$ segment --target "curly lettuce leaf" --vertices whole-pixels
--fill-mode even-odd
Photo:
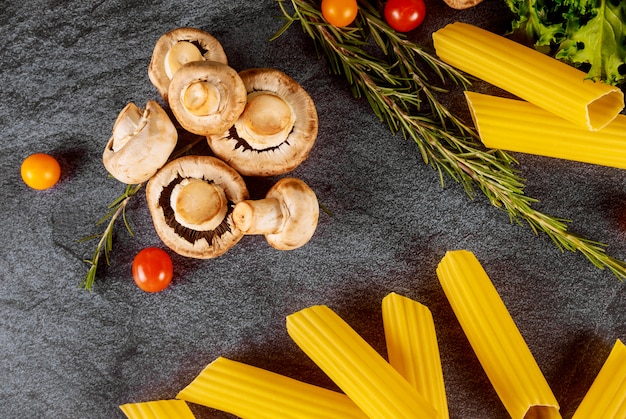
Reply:
[[[555,57],[578,66],[589,65],[588,77],[593,80],[603,80],[611,84],[617,84],[623,81],[625,76],[622,72],[624,71],[626,55],[626,4],[613,4],[608,1],[601,1],[599,7],[594,9],[595,16],[590,19],[587,23],[574,30],[569,28],[566,33],[566,39],[561,42]]]
[[[523,42],[533,45],[544,52],[550,51],[542,47],[549,46],[564,34],[564,29],[561,22],[551,23],[551,17],[554,13],[556,4],[553,0],[505,0],[510,9],[519,18],[512,22],[512,27],[513,33],[521,37]]]
[[[626,2],[619,0],[504,0],[517,18],[512,24],[513,34],[522,37],[539,50],[545,53],[552,53],[556,58],[583,69],[591,80],[600,80],[616,85],[626,82]]]

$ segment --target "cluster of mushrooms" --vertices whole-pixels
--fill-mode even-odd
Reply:
[[[201,259],[217,257],[229,250],[246,234],[263,234],[270,246],[280,250],[291,250],[302,246],[310,240],[318,224],[319,206],[316,195],[306,183],[293,177],[285,177],[276,182],[262,200],[252,200],[243,177],[275,176],[290,172],[306,159],[317,136],[318,118],[313,100],[297,82],[279,70],[267,68],[250,69],[238,72],[229,66],[226,55],[219,41],[207,32],[194,28],[177,28],[161,36],[155,46],[148,71],[149,78],[174,116],[175,122],[157,101],[149,100],[143,110],[131,102],[119,113],[103,155],[104,166],[111,175],[123,183],[136,184],[146,182],[146,198],[155,229],[164,244],[180,255]],[[189,155],[172,159],[172,154],[178,142],[179,133],[175,123],[188,132],[205,137],[213,155]]]

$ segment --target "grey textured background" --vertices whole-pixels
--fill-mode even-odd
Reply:
[[[284,316],[313,304],[329,304],[383,355],[385,351],[379,303],[391,291],[427,304],[435,318],[452,418],[503,418],[507,415],[467,342],[438,283],[435,268],[447,250],[466,248],[474,252],[492,278],[559,400],[565,417],[571,416],[617,338],[626,339],[625,288],[611,273],[597,270],[580,254],[559,251],[545,235],[536,236],[525,226],[510,223],[507,214],[491,206],[481,195],[471,201],[460,186],[449,180],[443,189],[434,170],[423,163],[415,144],[392,135],[362,100],[352,99],[343,79],[332,76],[298,26],[272,44],[267,40],[281,26],[279,9],[275,1],[135,1],[106,0],[73,2],[37,1],[0,3],[0,121],[3,149],[0,157],[3,225],[0,231],[0,417],[121,418],[120,404],[173,397],[217,356],[225,356],[322,386],[335,387],[286,335]],[[96,242],[79,243],[78,239],[101,230],[94,225],[124,186],[108,178],[100,158],[118,112],[131,100],[140,105],[159,96],[146,75],[153,46],[160,35],[182,25],[208,30],[222,42],[233,68],[274,67],[297,79],[316,101],[320,122],[319,138],[308,160],[291,174],[309,183],[334,216],[321,215],[316,234],[307,246],[287,253],[271,249],[261,237],[247,237],[220,259],[197,261],[172,255],[177,275],[170,288],[153,296],[140,291],[132,282],[130,267],[134,254],[143,247],[160,245],[142,196],[134,200],[128,212],[136,237],[131,239],[122,227],[117,230],[111,267],[102,267],[93,294],[78,289]],[[626,173],[621,170],[518,154],[528,194],[538,199],[537,209],[572,220],[572,231],[609,244],[608,253],[626,259]],[[501,0],[488,0],[467,11],[453,11],[438,0],[426,0],[430,12],[423,27],[411,35],[429,48],[430,33],[448,22],[464,20],[501,33],[506,29],[509,17]],[[61,183],[42,193],[25,187],[18,172],[22,159],[37,151],[55,155],[64,167]],[[252,195],[260,198],[276,179],[248,180]],[[223,413],[193,406],[198,417],[231,417]],[[489,93],[489,86],[477,84],[475,89]]]

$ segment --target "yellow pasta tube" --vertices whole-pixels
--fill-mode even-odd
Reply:
[[[592,130],[600,129],[614,119],[624,107],[624,95],[620,89],[602,82],[594,82],[586,78],[586,73],[542,53],[506,38],[466,23],[457,22],[447,25],[432,34],[436,53],[442,60],[455,67],[574,123]]]
[[[414,388],[373,348],[333,311],[326,306],[313,306],[287,316],[287,332],[296,343],[370,418],[438,418],[436,411],[418,391]]]
[[[626,346],[619,340],[617,340],[604,364],[572,418],[573,419],[606,418],[626,418]]]
[[[564,159],[626,169],[626,115],[619,115],[603,129],[596,131],[589,131],[554,115],[528,102],[471,92],[465,93],[474,124],[483,143],[486,147]]]
[[[512,418],[531,418],[540,417],[544,419],[561,418],[558,403],[524,340],[494,286],[474,254],[466,250],[448,251],[437,268],[437,274],[445,294],[478,359],[504,406]]]
[[[194,419],[195,417],[186,402],[182,400],[159,400],[155,401],[152,401],[136,403],[130,403],[121,405],[120,408],[128,419],[169,419],[173,418],[182,419]]]
[[[271,418],[282,419],[295,418],[299,419],[335,418],[366,418],[365,414],[344,394],[302,382],[267,370],[224,358],[219,357],[205,368],[189,385],[179,392],[177,398],[233,414],[241,418]]]
[[[449,414],[441,362],[434,323],[432,314],[426,306],[396,293],[391,293],[382,300],[382,309],[383,323],[389,362],[417,391],[425,397],[438,412],[440,418],[448,418]]]

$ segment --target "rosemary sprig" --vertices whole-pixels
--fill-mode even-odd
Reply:
[[[348,28],[337,28],[325,22],[315,0],[290,0],[294,13],[289,13],[284,4],[286,0],[277,0],[287,22],[271,40],[278,38],[295,22],[299,22],[304,32],[311,37],[318,52],[326,56],[331,72],[345,76],[355,97],[366,99],[377,116],[388,125],[393,133],[400,132],[417,144],[424,160],[438,171],[442,187],[446,175],[463,185],[470,198],[474,197],[476,187],[488,198],[491,204],[508,212],[511,221],[522,225],[524,220],[535,234],[544,233],[563,251],[579,251],[599,269],[608,269],[620,280],[626,279],[626,263],[607,254],[605,244],[587,239],[568,231],[568,220],[549,216],[531,207],[536,200],[524,194],[525,181],[512,166],[517,163],[512,156],[502,150],[486,150],[482,147],[474,128],[467,125],[438,100],[440,94],[446,92],[445,85],[449,83],[465,88],[470,84],[462,73],[431,55],[426,50],[392,29],[382,20],[377,7],[364,0],[359,0],[360,12],[353,26]],[[371,50],[370,38],[380,50],[382,57],[375,55]],[[434,75],[439,84],[430,81],[429,75]]]
[[[95,225],[102,225],[108,220],[104,231],[100,234],[90,236],[80,240],[83,241],[99,238],[99,240],[93,255],[91,259],[85,261],[90,267],[86,276],[80,284],[79,287],[87,290],[92,291],[96,276],[99,260],[103,252],[108,266],[110,263],[110,253],[113,247],[113,235],[115,222],[121,216],[127,230],[133,238],[134,234],[126,216],[126,208],[132,197],[136,195],[143,186],[143,183],[135,185],[126,185],[124,192],[112,202],[108,206],[109,211]]]

